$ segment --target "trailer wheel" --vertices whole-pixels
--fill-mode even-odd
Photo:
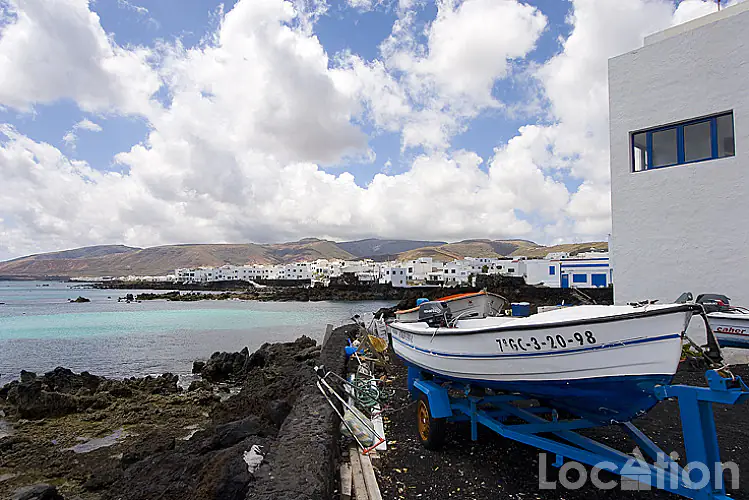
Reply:
[[[421,393],[418,400],[416,413],[417,419],[417,428],[420,440],[422,444],[426,449],[433,450],[439,449],[444,442],[445,426],[445,418],[436,418],[432,417],[430,408],[428,398],[425,394]]]

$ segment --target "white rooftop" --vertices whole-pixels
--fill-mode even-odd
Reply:
[[[722,9],[718,11],[716,6],[716,12],[697,18],[687,22],[647,36],[644,39],[645,46],[659,42],[672,37],[692,30],[736,15],[744,12],[749,11],[749,1],[745,1]]]

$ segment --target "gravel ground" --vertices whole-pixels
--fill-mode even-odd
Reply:
[[[578,490],[567,490],[558,485],[556,490],[539,489],[539,450],[504,438],[479,425],[479,441],[471,442],[469,423],[448,424],[445,443],[441,451],[430,451],[423,448],[418,440],[416,428],[416,408],[405,389],[407,382],[406,367],[393,355],[390,370],[395,379],[393,385],[399,389],[390,407],[403,410],[387,413],[386,430],[389,448],[377,465],[378,479],[383,498],[388,499],[554,499],[676,499],[680,497],[659,490],[645,491],[625,491],[621,485],[607,491],[597,489],[588,482]],[[749,499],[749,410],[746,403],[738,406],[715,405],[715,417],[721,448],[721,459],[739,464],[740,489],[727,491],[732,498]],[[678,404],[668,401],[659,404],[643,418],[636,421],[637,426],[666,451],[676,451],[684,458]],[[616,426],[587,431],[584,433],[624,452],[631,452],[635,444]],[[680,372],[674,382],[694,385],[705,385],[703,372]],[[547,481],[556,481],[558,470],[550,465],[555,457],[547,455],[545,473]],[[749,367],[744,365],[733,368],[735,374],[749,381]],[[604,472],[600,477],[605,480],[621,478]],[[569,479],[575,479],[572,471]]]

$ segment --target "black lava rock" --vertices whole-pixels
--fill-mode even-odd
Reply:
[[[13,500],[65,500],[57,491],[56,487],[46,484],[38,484],[32,486],[24,487],[19,489],[14,492]]]

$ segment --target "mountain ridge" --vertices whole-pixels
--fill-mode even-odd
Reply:
[[[321,258],[351,260],[365,258],[409,260],[421,257],[431,257],[437,260],[446,261],[468,257],[512,257],[516,256],[541,257],[552,251],[580,252],[590,249],[602,250],[607,248],[607,242],[591,242],[544,246],[527,240],[515,239],[501,240],[473,239],[450,243],[424,240],[404,240],[372,238],[361,240],[338,242],[315,238],[306,238],[294,242],[267,244],[244,243],[238,244],[180,244],[141,248],[118,245],[100,245],[25,256],[0,263],[0,278],[41,278],[47,276],[60,277],[150,275],[163,275],[172,273],[177,268],[208,266],[259,264],[281,264]]]

